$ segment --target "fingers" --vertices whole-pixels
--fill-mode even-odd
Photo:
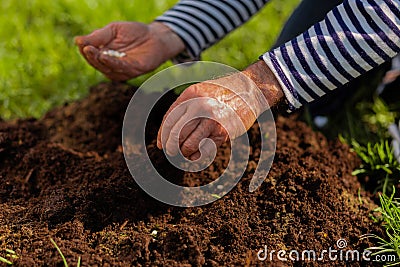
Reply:
[[[129,61],[129,62],[125,59],[121,58],[117,58],[112,56],[106,55],[101,53],[99,57],[99,61],[104,65],[108,67],[111,71],[112,69],[112,74],[106,76],[110,77],[109,78],[113,77],[115,78],[119,77],[123,77],[127,78],[124,80],[126,80],[137,76],[141,74],[135,70],[134,66],[134,62]]]
[[[201,155],[200,151],[198,151],[196,152],[189,157],[190,160],[194,161],[198,160],[201,156]]]
[[[112,24],[110,24],[102,28],[94,31],[90,34],[89,35],[79,36],[75,37],[75,44],[79,46],[80,47],[84,47],[90,45],[101,49],[104,45],[105,46],[114,39],[115,35]]]
[[[227,141],[227,137],[226,133],[222,128],[218,129],[216,122],[209,119],[203,119],[203,126],[201,122],[198,127],[192,133],[183,144],[181,147],[182,154],[186,157],[193,161],[197,160],[201,157],[209,157],[214,155],[215,150],[225,142]],[[221,132],[217,135],[213,135],[215,131]],[[207,136],[208,132],[212,133]],[[205,130],[201,128],[206,128],[206,132]],[[200,143],[204,140],[202,144]],[[207,138],[206,140],[203,139]]]
[[[108,74],[104,74],[107,78],[113,81],[120,82],[124,82],[132,78],[131,76],[121,73],[110,73]]]
[[[180,149],[183,156],[194,160],[200,157],[199,147],[202,140],[208,137],[213,133],[215,126],[215,122],[209,119],[198,119],[190,120],[191,116],[187,113],[186,113],[176,120],[176,117],[171,120],[166,120],[162,134],[167,140],[163,146],[165,148],[167,155],[174,156],[178,154]],[[201,147],[205,155],[211,155],[215,147],[213,143],[207,140]],[[214,143],[219,147],[223,142],[223,138],[215,138]],[[175,123],[172,127],[168,124],[175,120]]]
[[[217,149],[215,148],[219,146],[222,144],[219,144],[209,137],[210,139],[205,141],[201,146],[200,150],[198,151],[197,151],[190,156],[189,159],[193,161],[197,160],[202,156],[207,158],[208,157],[212,155],[214,150]]]
[[[94,47],[89,45],[84,47],[85,48],[80,49],[82,55],[83,55],[90,65],[102,72],[105,76],[112,80],[117,81],[125,81],[135,76],[134,74],[126,61],[102,54],[100,50]]]
[[[196,129],[200,123],[201,119],[196,119],[192,120],[192,115],[187,113],[181,117],[175,124],[172,128],[167,138],[168,138],[165,145],[166,152],[173,157],[179,153],[180,146],[187,138],[192,132],[192,131]]]
[[[105,27],[101,29],[96,30],[92,33],[88,35],[75,37],[75,44],[78,45],[80,52],[84,57],[90,65],[97,69],[101,72],[107,77],[115,81],[124,81],[129,79],[133,77],[131,73],[133,71],[129,68],[128,63],[120,59],[115,58],[111,56],[104,55],[101,50],[114,40],[116,33],[115,29],[114,24],[110,24]]]
[[[203,139],[209,137],[212,133],[214,129],[215,125],[215,122],[209,119],[206,119],[202,118],[199,124],[186,140],[184,141],[180,147],[181,151],[181,152],[185,157],[189,158],[194,154],[199,151],[200,143]]]
[[[91,65],[95,68],[102,72],[102,73],[106,74],[111,72],[110,68],[109,68],[103,64],[99,61],[101,51],[96,48],[92,46],[85,46],[82,50],[81,52],[82,54],[88,62]]]
[[[201,156],[206,157],[212,156],[215,149],[222,145],[224,142],[228,141],[229,138],[225,128],[221,127],[218,122],[214,121],[210,119],[203,119],[205,122],[204,123],[208,128],[202,136],[195,132],[199,129],[200,131],[203,126],[199,124],[199,127],[194,131],[192,133],[181,146],[181,150],[183,155],[191,160],[198,160]],[[204,143],[200,145],[200,142],[205,138],[209,139],[204,141]],[[210,133],[210,135],[206,137],[208,130]],[[194,153],[191,152],[197,149]],[[198,136],[198,138],[194,137]]]
[[[179,134],[179,146],[181,146],[184,142],[197,127],[201,121],[201,119],[196,119],[189,121],[183,128]]]
[[[165,145],[170,135],[171,130],[172,128],[186,112],[187,110],[187,106],[185,105],[181,105],[181,100],[180,102],[178,98],[169,109],[165,115],[163,119],[162,123],[158,132],[157,141],[157,146],[160,150],[161,149],[166,146]]]

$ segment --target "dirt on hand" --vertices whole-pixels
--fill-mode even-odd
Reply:
[[[380,233],[380,227],[372,222],[369,215],[374,206],[365,194],[358,195],[361,186],[351,172],[360,162],[347,146],[337,141],[329,141],[321,134],[313,131],[303,123],[290,118],[278,117],[276,121],[277,133],[277,148],[274,163],[265,181],[257,191],[250,193],[248,188],[260,151],[258,129],[256,125],[249,131],[252,153],[244,176],[234,190],[220,200],[206,206],[193,208],[177,208],[160,203],[149,196],[138,187],[125,164],[121,146],[121,132],[124,112],[136,88],[121,84],[104,83],[90,89],[88,98],[52,110],[40,120],[22,120],[11,122],[0,121],[0,241],[0,255],[13,262],[15,266],[63,266],[62,259],[49,238],[54,239],[71,266],[75,266],[80,256],[83,266],[248,266],[271,264],[275,266],[369,266],[368,262],[329,261],[326,256],[324,261],[278,261],[275,254],[274,260],[262,262],[257,259],[257,252],[267,247],[268,251],[284,249],[290,251],[337,249],[336,240],[343,239],[347,241],[347,249],[362,250],[372,245],[368,240],[359,241],[362,234]],[[223,170],[229,156],[228,144],[221,148],[215,161],[209,168],[197,173],[178,172],[170,167],[162,152],[157,150],[153,133],[148,143],[148,151],[159,167],[185,184],[194,186],[215,179]],[[160,107],[159,115],[166,111],[173,99],[167,99]],[[18,259],[7,258],[5,249],[15,250]],[[152,128],[157,129],[163,116],[152,118]],[[141,168],[140,157],[136,168]]]

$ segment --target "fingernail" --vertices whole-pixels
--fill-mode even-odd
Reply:
[[[80,36],[75,36],[74,38],[74,42],[76,45],[80,45]]]
[[[84,50],[87,50],[85,51],[88,55],[93,56],[95,55],[95,52],[93,48],[91,47],[86,47],[88,48]]]
[[[85,46],[87,45],[87,43],[84,38],[83,36],[77,36],[74,38],[75,44],[82,46],[82,45]]]

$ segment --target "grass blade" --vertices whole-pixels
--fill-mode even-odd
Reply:
[[[51,237],[50,240],[53,245],[54,245],[61,257],[63,261],[65,267],[68,267],[68,263],[67,263],[66,259],[61,250],[56,243]]]
[[[2,257],[0,257],[0,262],[2,262],[6,264],[10,265],[14,264],[12,262]]]

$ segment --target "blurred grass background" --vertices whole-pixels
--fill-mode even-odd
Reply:
[[[52,107],[84,96],[88,91],[88,87],[106,79],[102,75],[89,66],[81,57],[73,43],[74,36],[86,34],[111,22],[127,20],[131,21],[150,22],[157,16],[175,4],[176,0],[102,0],[56,0],[52,1],[34,0],[1,0],[0,5],[2,11],[0,15],[0,79],[0,118],[7,119],[21,117],[39,117]],[[254,61],[272,45],[286,19],[300,0],[286,0],[284,1],[271,1],[263,10],[244,26],[204,53],[203,59],[224,63],[240,69]],[[148,75],[135,79],[130,82],[139,85]],[[166,63],[161,68],[165,67],[172,63]]]

